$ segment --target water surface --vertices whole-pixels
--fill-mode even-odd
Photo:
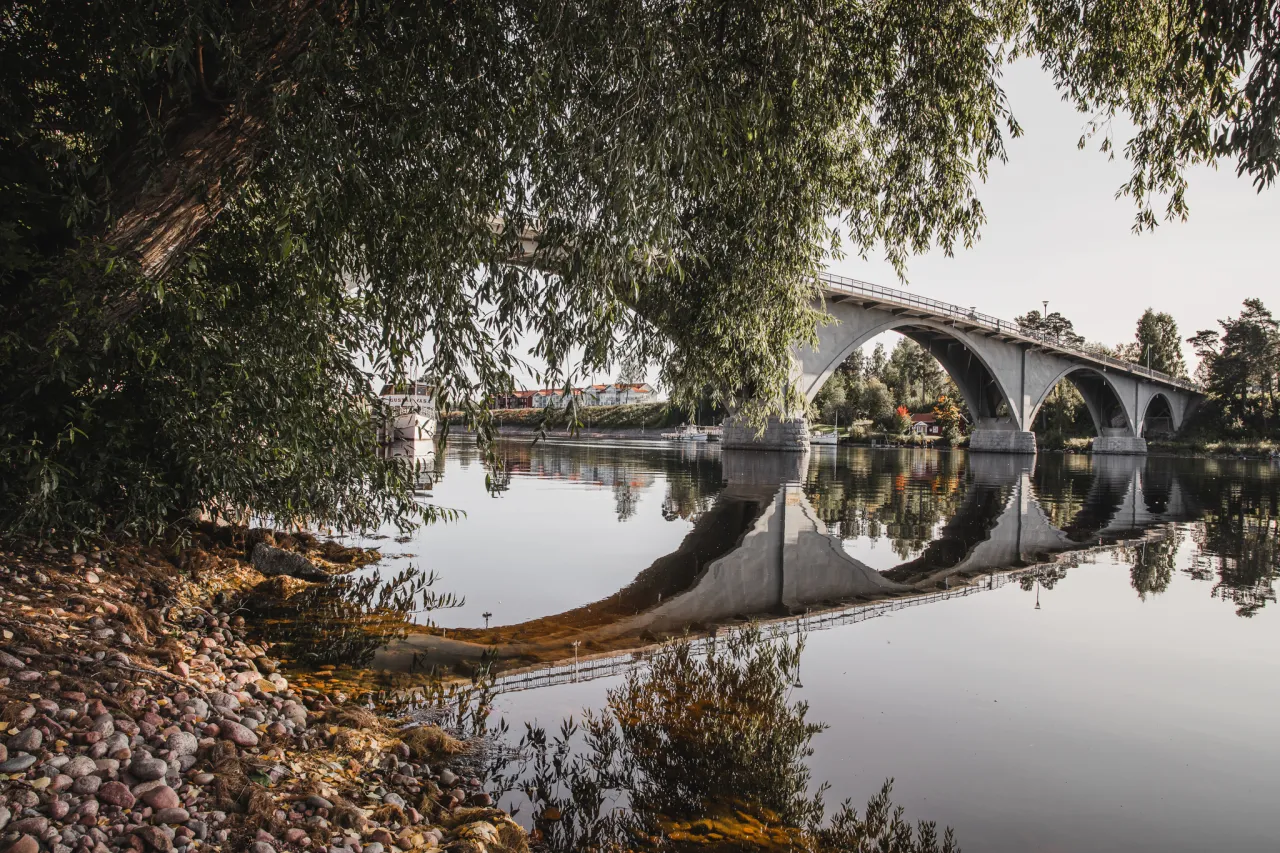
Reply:
[[[515,729],[535,721],[554,729],[562,718],[601,707],[653,644],[673,636],[703,638],[754,621],[807,638],[789,698],[809,703],[808,719],[826,723],[806,763],[813,785],[830,782],[829,800],[867,801],[889,776],[908,816],[951,825],[967,851],[1280,850],[1280,748],[1273,732],[1280,707],[1280,631],[1273,583],[1280,568],[1280,469],[1243,461],[1044,455],[1037,459],[941,452],[817,448],[808,456],[720,452],[715,446],[502,443],[503,470],[488,470],[476,450],[456,445],[434,460],[433,502],[466,511],[460,522],[426,528],[406,542],[377,541],[390,557],[374,573],[384,579],[410,566],[438,574],[434,588],[465,596],[465,605],[404,616],[437,629],[360,650],[359,666],[474,671],[481,650],[497,678],[496,709]]]

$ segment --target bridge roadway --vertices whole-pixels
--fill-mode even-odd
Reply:
[[[1086,348],[1069,345],[1048,336],[1034,334],[1013,323],[963,307],[835,275],[819,276],[823,296],[818,306],[836,321],[819,328],[817,345],[796,348],[795,383],[810,402],[841,363],[858,348],[880,333],[894,330],[915,341],[935,357],[957,385],[975,421],[970,450],[1034,454],[1037,443],[1030,427],[1056,384],[1064,378],[1074,384],[1083,396],[1097,433],[1093,446],[1094,453],[1145,453],[1147,435],[1177,432],[1203,396],[1197,384]],[[732,418],[723,437],[728,447],[797,450],[807,446],[808,431],[802,417],[773,419],[763,432]]]
[[[599,673],[665,637],[707,633],[748,620],[793,621],[805,629],[859,620],[876,614],[993,587],[991,575],[1043,564],[1055,555],[1136,538],[1150,530],[1194,515],[1193,503],[1176,482],[1134,456],[1098,457],[1093,461],[1090,487],[1080,510],[1062,528],[1054,525],[1034,494],[1031,460],[1016,455],[970,455],[971,480],[960,507],[943,532],[919,557],[881,573],[847,553],[840,539],[830,534],[800,485],[808,454],[724,451],[721,457],[727,485],[674,552],[657,560],[626,587],[599,602],[515,625],[411,635],[376,652],[372,668],[404,672],[433,666],[470,668],[491,659],[496,672],[535,673],[582,656],[578,664]]]

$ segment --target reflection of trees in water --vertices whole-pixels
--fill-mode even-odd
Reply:
[[[693,522],[709,510],[722,486],[717,475],[715,479],[687,474],[670,476],[667,483],[667,491],[662,507],[662,513],[665,520],[671,521],[678,518]]]
[[[1194,483],[1195,496],[1204,510],[1200,523],[1194,528],[1193,538],[1198,551],[1187,573],[1196,578],[1215,581],[1212,594],[1235,605],[1239,615],[1249,617],[1277,598],[1274,584],[1280,568],[1280,482],[1266,469],[1246,469],[1240,473],[1219,463],[1212,469],[1223,476],[1197,478]],[[1238,476],[1249,472],[1253,476]]]
[[[464,602],[451,593],[437,593],[430,590],[437,577],[410,566],[387,579],[373,573],[360,576],[340,576],[323,586],[314,585],[283,598],[255,592],[244,604],[262,616],[263,632],[270,641],[285,644],[287,657],[308,665],[334,664],[358,667],[368,664],[378,648],[407,634],[416,614],[460,605]]]
[[[498,484],[490,493],[507,491],[513,488],[512,474],[524,474],[542,478],[570,480],[609,488],[613,493],[618,521],[625,521],[635,516],[643,489],[653,483],[655,475],[662,475],[668,482],[662,512],[665,519],[694,519],[708,508],[723,485],[719,455],[712,452],[672,453],[669,449],[637,446],[594,445],[590,443],[556,444],[518,440],[495,441],[485,459],[488,483]],[[463,465],[484,457],[477,447],[465,445],[450,449]]]
[[[620,522],[627,521],[635,515],[639,497],[638,491],[627,481],[620,479],[614,482],[613,487],[616,514]]]
[[[609,691],[606,709],[587,713],[580,729],[567,723],[556,738],[532,728],[521,746],[531,765],[518,773],[535,809],[535,848],[550,851],[728,851],[732,850],[897,851],[916,853],[954,849],[949,831],[942,840],[931,823],[914,830],[890,804],[888,784],[862,818],[846,801],[831,822],[823,825],[823,787],[811,795],[805,759],[813,753],[809,741],[825,727],[807,720],[807,704],[789,701],[791,690],[798,683],[801,643],[751,629],[721,640],[706,657],[695,657],[687,643],[672,644],[655,655],[648,670],[633,671],[622,686]]]
[[[1240,616],[1250,617],[1270,602],[1276,601],[1275,580],[1280,571],[1280,521],[1274,515],[1233,513],[1225,516],[1210,515],[1197,527],[1194,538],[1199,550],[1190,572],[1194,576],[1209,579],[1216,575],[1213,595],[1234,604]]]
[[[1117,552],[1120,559],[1130,565],[1130,583],[1143,601],[1149,595],[1159,595],[1169,587],[1176,567],[1176,555],[1183,538],[1176,526],[1169,525],[1161,539],[1146,540],[1135,545],[1120,548]]]
[[[1085,507],[1086,499],[1094,485],[1095,475],[1090,466],[1090,459],[1085,456],[1070,454],[1062,456],[1038,458],[1033,475],[1033,484],[1039,505],[1052,525],[1061,530],[1067,530]]]
[[[890,539],[894,553],[904,560],[916,555],[933,539],[938,525],[957,513],[964,496],[962,456],[957,454],[868,453],[866,459],[855,459],[861,463],[835,468],[822,457],[814,457],[804,487],[807,498],[831,533],[843,539],[866,538],[874,541],[884,536]]]
[[[1058,582],[1066,577],[1068,570],[1072,565],[1064,563],[1041,566],[1034,571],[1023,574],[1018,579],[1019,585],[1023,591],[1031,592],[1038,587],[1045,590],[1052,590]]]

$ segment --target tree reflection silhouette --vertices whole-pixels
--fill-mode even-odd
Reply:
[[[1122,560],[1130,564],[1130,584],[1143,601],[1149,595],[1159,595],[1167,589],[1172,581],[1178,549],[1182,541],[1182,536],[1176,527],[1170,526],[1163,539],[1145,541],[1134,546],[1119,549],[1118,554]]]
[[[696,654],[688,642],[671,643],[654,655],[647,670],[631,672],[624,684],[609,691],[605,709],[587,712],[580,727],[567,721],[555,738],[532,726],[522,746],[532,763],[524,788],[535,808],[534,849],[553,851],[865,851],[928,853],[956,850],[950,829],[940,836],[931,822],[912,827],[890,803],[890,781],[860,816],[848,801],[824,824],[823,785],[812,793],[806,760],[812,753],[811,739],[826,726],[807,720],[807,703],[790,700],[798,681],[802,640],[763,632],[754,626],[718,640],[707,654]]]

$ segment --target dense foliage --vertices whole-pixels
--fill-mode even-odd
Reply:
[[[0,523],[59,535],[108,527],[148,534],[196,511],[355,526],[411,518],[410,475],[398,461],[379,459],[369,423],[380,415],[370,378],[424,373],[442,402],[482,414],[485,400],[505,390],[527,345],[555,383],[583,370],[656,362],[679,402],[700,396],[776,409],[787,403],[788,345],[813,332],[808,279],[834,241],[827,217],[838,212],[855,251],[882,250],[899,265],[913,251],[974,241],[983,218],[973,185],[1017,128],[997,82],[1003,61],[1036,52],[1069,99],[1101,120],[1125,113],[1138,128],[1127,147],[1140,226],[1153,225],[1152,200],[1167,195],[1169,215],[1184,215],[1182,174],[1188,164],[1228,157],[1261,188],[1276,177],[1279,39],[1271,2],[1015,2],[893,4],[659,1],[645,4],[519,0],[438,4],[352,0],[106,0],[92,5],[16,0],[0,16]]]
[[[1134,344],[1129,347],[1126,354],[1130,360],[1170,375],[1183,378],[1187,376],[1186,364],[1182,352],[1182,342],[1176,322],[1170,314],[1148,308],[1138,321]]]
[[[1218,321],[1222,331],[1212,329],[1200,331],[1189,340],[1196,348],[1200,358],[1197,375],[1211,396],[1199,415],[1199,423],[1230,435],[1280,439],[1280,323],[1259,299],[1247,299],[1239,316]]]
[[[848,424],[868,420],[883,429],[897,432],[899,425],[896,409],[904,406],[908,411],[929,412],[941,395],[960,402],[959,393],[934,356],[914,341],[904,336],[887,355],[883,344],[877,344],[869,357],[858,349],[841,363],[819,391],[812,404],[812,414],[819,422]]]

